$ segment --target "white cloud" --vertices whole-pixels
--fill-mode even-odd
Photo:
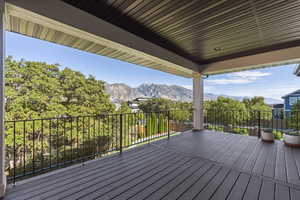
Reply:
[[[219,85],[236,84],[245,84],[250,83],[256,80],[260,80],[262,77],[269,76],[272,74],[268,72],[254,71],[243,71],[241,72],[237,72],[229,74],[224,78],[208,80],[206,80],[206,83],[210,83],[214,85]]]
[[[220,85],[235,84],[242,84],[249,83],[250,81],[246,79],[239,79],[233,78],[235,79],[218,79],[210,80],[206,80],[207,83],[210,83]]]
[[[224,91],[224,94],[238,96],[246,96],[251,97],[258,96],[262,96],[266,98],[272,98],[280,100],[282,100],[281,97],[289,93],[296,91],[299,87],[287,85],[283,85],[281,86],[277,86],[273,88],[271,87],[272,88],[265,86],[266,87],[252,88],[245,90],[246,89],[235,90],[234,93],[230,92],[226,93],[228,92]]]
[[[260,78],[262,77],[269,76],[272,74],[268,72],[254,71],[243,71],[241,72],[237,72],[230,74],[234,77],[242,78],[247,79],[255,80]]]
[[[183,88],[184,86],[184,88],[192,90],[193,88],[193,86],[191,85],[182,85]]]

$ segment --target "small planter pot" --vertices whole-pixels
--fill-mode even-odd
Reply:
[[[273,130],[271,129],[265,129],[267,130],[263,130],[261,133],[261,137],[262,141],[267,142],[274,142],[274,137]]]
[[[284,144],[291,147],[300,147],[300,132],[292,132],[290,133],[285,133],[284,136]]]

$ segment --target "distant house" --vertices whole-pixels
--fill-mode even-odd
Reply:
[[[148,97],[138,97],[131,101],[128,101],[128,105],[132,110],[132,112],[138,112],[139,110],[139,103],[145,101],[152,99]]]
[[[297,76],[300,76],[300,65],[298,65],[295,70],[294,74]]]
[[[151,97],[137,97],[139,98],[135,98],[133,101],[137,102],[141,102],[146,101],[152,99]]]
[[[300,89],[298,90],[293,92],[286,95],[281,98],[284,99],[284,108],[286,112],[292,111],[291,110],[293,105],[298,101],[300,101]]]

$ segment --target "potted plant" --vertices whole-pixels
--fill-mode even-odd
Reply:
[[[269,142],[273,142],[274,140],[274,138],[273,129],[269,128],[265,128],[267,129],[263,129],[261,132],[261,137],[262,141]]]
[[[285,145],[293,147],[300,147],[300,131],[296,131],[292,130],[294,131],[286,131],[284,134],[284,141]]]

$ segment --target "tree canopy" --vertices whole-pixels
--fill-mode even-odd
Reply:
[[[6,59],[6,71],[5,75],[6,81],[5,87],[6,97],[6,120],[43,118],[68,116],[89,115],[114,112],[115,106],[110,102],[109,98],[104,89],[104,82],[97,80],[91,75],[87,77],[81,73],[68,68],[60,69],[59,65],[52,65],[41,62],[19,61],[13,60],[11,56]]]

